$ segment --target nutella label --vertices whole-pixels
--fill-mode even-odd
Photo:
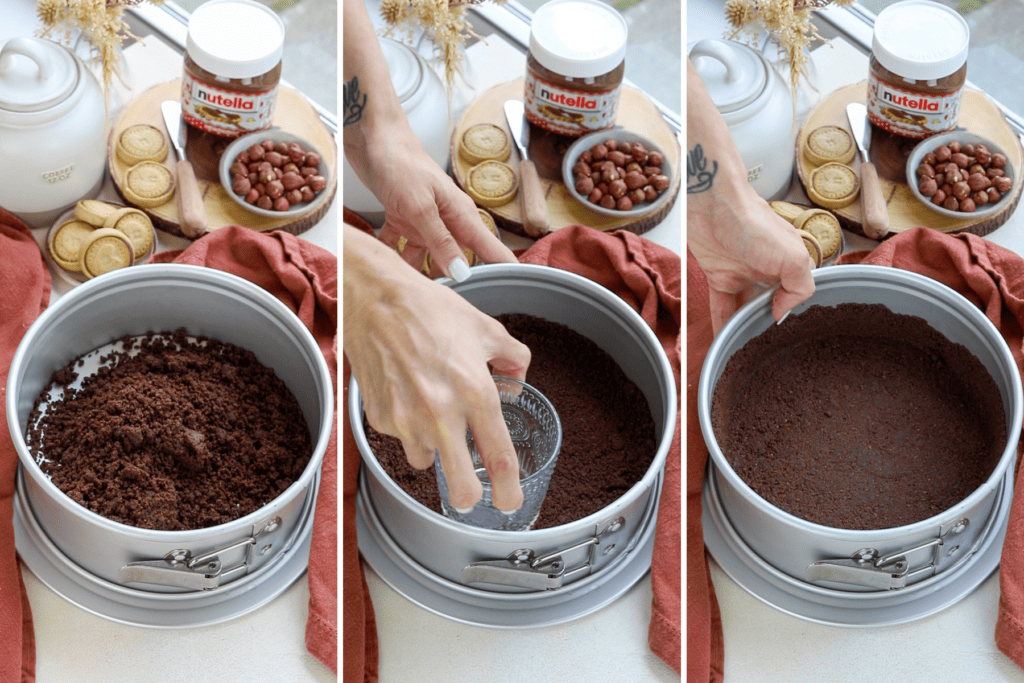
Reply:
[[[553,84],[538,77],[528,69],[526,77],[524,105],[527,118],[531,123],[556,134],[578,137],[594,131],[611,128],[616,118],[620,86],[598,92],[576,90]]]
[[[962,89],[942,95],[932,95],[898,87],[877,78],[874,73],[869,73],[867,107],[871,123],[884,130],[908,138],[923,139],[932,135],[954,129],[959,119]]]
[[[221,137],[237,137],[252,132],[269,128],[272,124],[277,86],[255,93],[244,93],[211,85],[195,78],[186,70],[183,75],[182,86],[182,115],[189,124],[199,129]]]

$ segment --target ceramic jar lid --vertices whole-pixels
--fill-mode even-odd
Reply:
[[[32,37],[20,37],[8,41],[0,51],[0,109],[17,112],[40,112],[55,106],[66,99],[73,93],[79,82],[79,65],[69,50],[49,40]]]
[[[689,52],[689,56],[716,107],[724,114],[740,110],[748,106],[759,98],[768,83],[768,76],[765,64],[759,55],[750,48],[734,41],[708,39],[696,43]]]

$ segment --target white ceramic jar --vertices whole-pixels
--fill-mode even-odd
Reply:
[[[788,193],[795,161],[795,144],[797,129],[790,91],[764,57],[749,47],[735,41],[708,39],[694,44],[689,51],[689,57],[729,129],[746,167],[749,181],[759,196],[767,200],[780,199]]]
[[[96,77],[69,49],[49,40],[31,37],[10,39],[0,50],[0,158],[17,162],[0,165],[0,205],[34,227],[47,226],[80,199],[97,196],[102,186],[106,167],[106,143],[107,123],[103,91]]]
[[[442,168],[447,169],[449,157],[451,127],[449,122],[447,92],[440,78],[424,59],[411,48],[403,43],[389,38],[379,38],[380,43],[396,93],[411,127],[427,153]],[[343,190],[345,207],[360,214],[366,219],[379,227],[384,222],[383,206],[363,184],[346,159],[343,161]]]

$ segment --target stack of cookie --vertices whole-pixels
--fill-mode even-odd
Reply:
[[[783,201],[773,201],[769,203],[773,210],[796,228],[816,266],[829,265],[841,254],[844,242],[843,234],[839,221],[833,213],[827,210]]]
[[[47,245],[48,252],[55,264],[78,280],[86,280],[116,269],[126,267],[145,259],[154,246],[155,240],[152,222],[144,212],[135,208],[120,206],[99,200],[88,199],[79,201],[74,208],[73,216],[54,227],[50,234]]]
[[[842,127],[831,125],[825,125],[812,130],[805,140],[803,146],[803,156],[816,167],[811,173],[807,185],[807,194],[816,205],[828,209],[840,209],[853,203],[859,194],[860,182],[857,172],[848,165],[856,153],[856,148],[851,135]]]
[[[128,166],[121,186],[126,199],[136,206],[146,208],[159,206],[170,200],[174,192],[174,178],[169,168],[162,163],[166,159],[168,152],[168,143],[163,131],[149,124],[136,124],[125,129],[117,138],[115,149],[115,155]]]
[[[517,194],[519,182],[515,170],[505,162],[510,158],[511,148],[509,137],[501,127],[486,122],[468,127],[459,141],[459,155],[472,166],[467,175],[466,191],[478,205],[486,207],[497,207],[509,203]]]

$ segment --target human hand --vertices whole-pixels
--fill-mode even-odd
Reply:
[[[472,432],[493,487],[492,500],[498,510],[513,511],[522,505],[518,460],[500,409],[500,400],[487,363],[494,367],[494,373],[524,380],[530,360],[530,349],[510,336],[500,322],[481,312],[450,288],[433,282],[402,262],[395,252],[366,234],[346,226],[344,252],[344,348],[361,391],[368,421],[377,431],[400,438],[411,466],[422,470],[433,466],[436,447],[449,486],[451,505],[461,509],[471,508],[482,496],[482,486],[474,471],[465,436],[467,426]]]
[[[772,315],[778,322],[793,308],[809,298],[814,293],[814,283],[811,273],[814,263],[794,227],[778,215],[750,189],[735,194],[733,201],[712,203],[704,201],[701,195],[688,195],[688,218],[687,245],[706,275],[710,292],[710,307],[713,331],[717,333],[733,313],[757,293],[760,286],[780,284],[772,300]],[[699,218],[690,219],[694,212]]]
[[[397,247],[401,236],[406,242],[401,255],[404,260],[418,269],[428,253],[447,275],[461,281],[470,274],[461,248],[468,248],[486,262],[517,262],[516,257],[484,224],[472,199],[458,188],[452,179],[429,157],[411,131],[406,135],[403,126],[397,125],[385,143],[376,147],[374,154],[368,161],[367,185],[385,208],[385,221],[379,236],[388,246]]]

